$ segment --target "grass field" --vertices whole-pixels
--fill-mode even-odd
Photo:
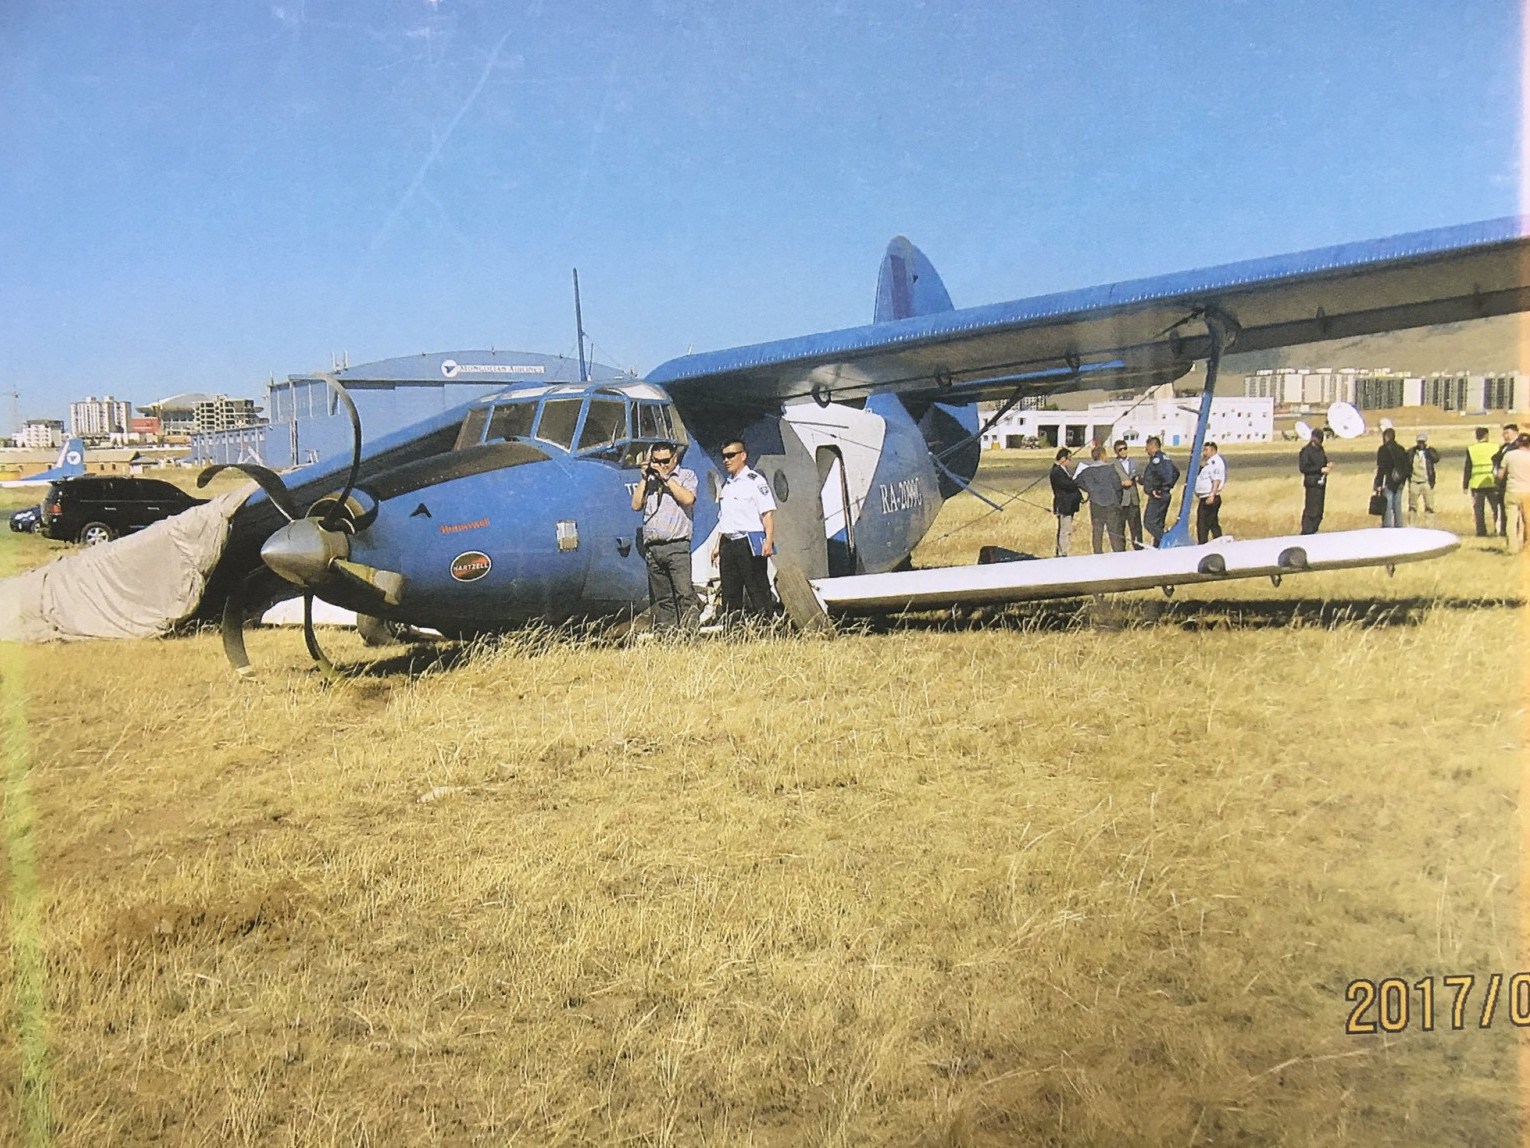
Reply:
[[[834,637],[628,647],[539,636],[491,647],[368,651],[346,634],[325,641],[358,675],[331,689],[318,682],[296,632],[251,632],[259,683],[236,681],[215,637],[5,649],[7,858],[0,1137],[22,1144],[450,1144],[1515,1144],[1525,1129],[1515,1066],[1530,1003],[1520,923],[1527,567],[1469,536],[1454,556],[1417,566],[1256,582],[881,625]],[[966,496],[948,505],[919,561],[969,561],[983,542],[1045,553],[1053,524],[1040,487],[998,515]],[[1293,478],[1238,481],[1236,450],[1223,525],[1239,536],[1294,532],[1302,492]],[[1374,442],[1341,457],[1325,529],[1361,526]],[[1359,1019],[1398,1030],[1347,1036],[1347,986],[1361,978],[1393,984]],[[1439,526],[1471,533],[1449,442]],[[0,559],[15,570],[48,556],[41,539],[0,536]],[[1476,976],[1462,1006],[1443,977]],[[1433,1030],[1417,982],[1433,977]],[[1504,976],[1484,1027],[1492,973]]]

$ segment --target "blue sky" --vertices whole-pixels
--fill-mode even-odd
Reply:
[[[6,0],[0,17],[0,390],[19,389],[23,417],[64,416],[68,399],[108,392],[140,404],[188,388],[262,397],[265,377],[416,352],[493,346],[556,354],[574,351],[570,268],[579,267],[588,329],[601,361],[646,371],[671,356],[869,322],[878,263],[888,238],[903,232],[927,251],[959,307],[1502,215],[1518,211],[1520,14],[1511,2],[1154,3],[702,2],[489,3],[482,0],[75,0]]]

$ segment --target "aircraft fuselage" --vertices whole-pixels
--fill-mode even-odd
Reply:
[[[777,505],[775,565],[797,567],[809,577],[890,571],[904,562],[934,521],[944,500],[942,481],[919,423],[896,397],[883,394],[856,405],[806,403],[762,412],[680,411],[661,388],[636,383],[517,387],[466,405],[452,450],[361,478],[351,499],[348,562],[402,575],[403,589],[385,602],[372,586],[330,574],[309,583],[319,597],[359,612],[452,632],[629,616],[647,608],[647,568],[637,539],[642,516],[630,507],[646,453],[655,442],[677,442],[699,482],[694,511],[693,578],[700,585],[709,579],[722,480],[721,440],[738,434],[749,448],[750,464],[770,482]]]

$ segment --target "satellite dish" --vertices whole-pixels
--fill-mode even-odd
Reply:
[[[1336,402],[1327,409],[1328,424],[1340,438],[1348,439],[1358,437],[1366,431],[1366,425],[1363,415],[1354,405],[1346,402]]]
[[[1295,424],[1294,429],[1297,435],[1302,439],[1307,440],[1311,438],[1313,433],[1312,429],[1306,421],[1298,420]]]

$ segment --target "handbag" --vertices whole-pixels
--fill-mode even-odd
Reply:
[[[1387,496],[1377,491],[1370,496],[1368,513],[1373,516],[1384,516],[1386,512],[1388,503]]]

